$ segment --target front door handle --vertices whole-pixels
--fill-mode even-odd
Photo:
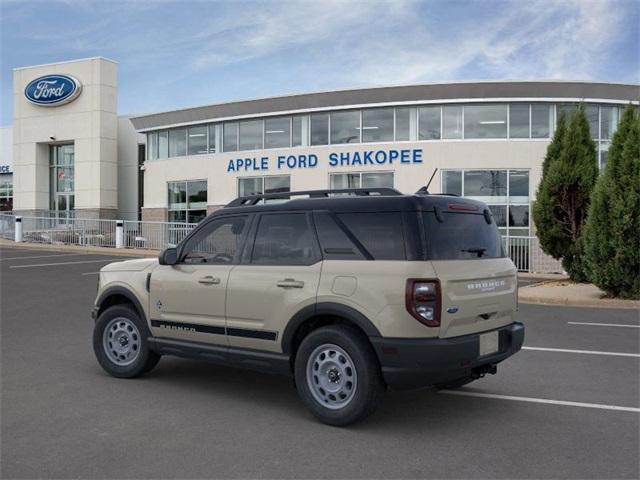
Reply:
[[[283,288],[303,288],[304,286],[304,282],[289,278],[287,278],[277,282],[277,286]]]
[[[206,276],[199,279],[198,282],[202,284],[209,285],[215,285],[220,284],[221,281],[220,278],[215,277],[211,276]]]

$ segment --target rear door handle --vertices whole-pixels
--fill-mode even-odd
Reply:
[[[220,278],[215,277],[211,276],[206,276],[199,279],[198,282],[202,284],[209,285],[215,285],[220,284],[221,281]]]
[[[304,286],[304,282],[289,278],[287,278],[277,282],[277,286],[283,288],[303,288]]]

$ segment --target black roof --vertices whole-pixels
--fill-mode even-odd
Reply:
[[[305,198],[295,198],[279,202],[240,206],[228,206],[215,212],[214,215],[237,213],[253,213],[262,212],[323,210],[341,212],[387,212],[410,211],[433,211],[436,206],[443,210],[459,211],[463,210],[481,213],[488,207],[483,202],[449,195],[399,194],[394,195],[348,196],[315,197]]]

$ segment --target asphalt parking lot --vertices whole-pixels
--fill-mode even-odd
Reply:
[[[0,251],[1,351],[1,476],[5,478],[479,478],[639,478],[640,438],[640,322],[637,311],[520,305],[520,316],[527,329],[524,350],[500,366],[498,373],[451,393],[429,391],[389,392],[379,411],[365,422],[343,429],[318,424],[306,411],[288,379],[175,358],[164,358],[152,373],[142,379],[120,380],[107,376],[95,361],[91,346],[92,322],[88,316],[95,292],[98,268],[123,257],[2,247]]]

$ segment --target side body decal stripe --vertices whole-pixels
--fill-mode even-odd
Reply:
[[[163,328],[168,330],[189,331],[212,334],[234,336],[236,337],[251,338],[274,341],[277,339],[277,332],[236,328],[228,328],[220,326],[216,326],[161,320],[151,320],[151,326],[157,328]]]

